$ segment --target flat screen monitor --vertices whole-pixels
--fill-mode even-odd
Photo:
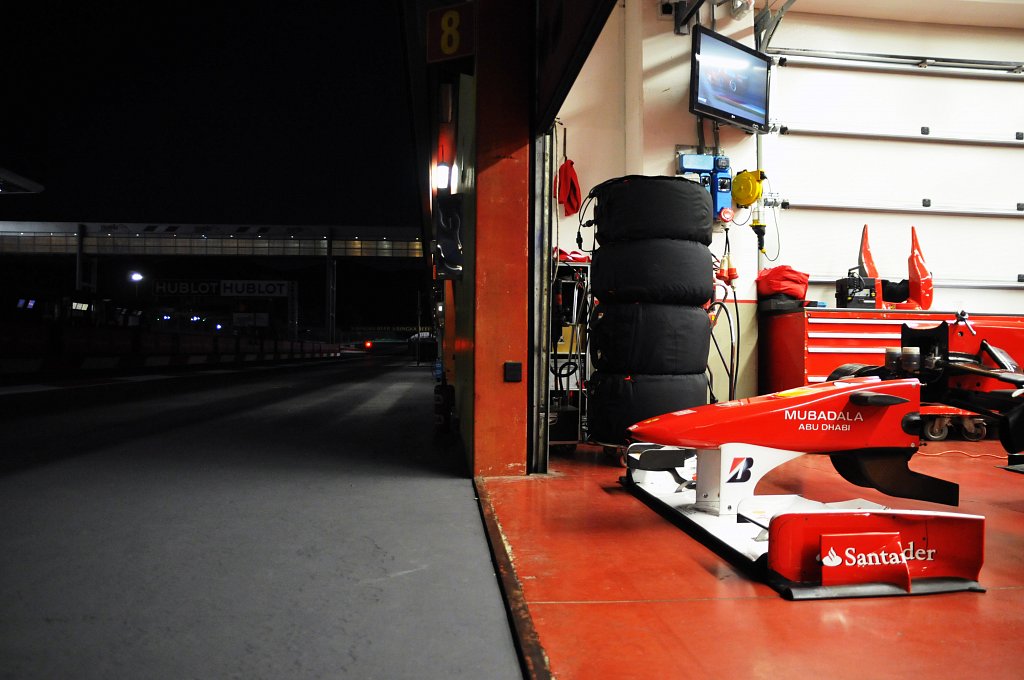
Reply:
[[[691,67],[690,112],[758,133],[768,130],[768,104],[770,57],[742,44],[700,26],[695,26],[693,32],[693,46]]]

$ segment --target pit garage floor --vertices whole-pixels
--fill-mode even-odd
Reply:
[[[765,584],[755,582],[633,496],[618,480],[625,470],[583,446],[570,457],[552,458],[549,474],[515,478],[480,478],[476,483],[527,663],[536,677],[555,676],[561,680],[603,678],[913,678],[1024,678],[1024,475],[999,468],[1007,458],[996,440],[971,443],[952,440],[927,444],[911,462],[912,469],[960,483],[960,512],[986,516],[986,560],[979,580],[988,592],[841,600],[787,601]],[[844,482],[824,456],[803,456],[773,471],[761,482],[757,493],[795,493],[826,502],[859,497],[900,508],[951,510],[943,506],[894,498]]]

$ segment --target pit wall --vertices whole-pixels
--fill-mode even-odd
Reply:
[[[237,365],[306,359],[325,359],[339,357],[353,346],[315,341],[294,341],[224,335],[185,333],[159,333],[135,327],[100,327],[63,325],[55,323],[6,322],[0,330],[0,380],[45,374],[50,375],[72,376],[91,371],[125,371],[171,367],[221,365]]]
[[[828,204],[830,208],[765,209],[766,253],[760,256],[749,226],[731,226],[729,234],[733,262],[740,276],[735,283],[740,333],[737,397],[757,393],[757,318],[755,278],[760,268],[786,264],[811,276],[808,298],[835,307],[835,281],[857,264],[862,226],[869,224],[872,253],[882,276],[896,281],[906,277],[911,225],[916,227],[923,254],[936,282],[933,310],[965,310],[976,313],[1024,313],[1024,284],[1017,283],[1024,243],[1024,212],[1011,216],[947,215],[906,211],[929,199],[936,208],[967,212],[1013,211],[1024,199],[1018,179],[1022,148],[982,143],[928,143],[864,137],[862,133],[903,133],[927,126],[937,135],[1012,137],[1023,128],[1024,90],[1021,82],[775,66],[772,75],[770,117],[775,124],[855,132],[850,138],[769,134],[761,135],[763,167],[772,196],[795,204]],[[583,193],[607,179],[627,174],[674,175],[677,147],[697,147],[697,122],[688,109],[691,37],[674,35],[671,22],[659,16],[658,3],[638,0],[617,5],[558,116],[558,164],[564,155],[573,160]],[[1024,61],[1024,30],[860,19],[789,12],[782,21],[770,47],[945,57],[997,61]],[[718,140],[734,171],[757,168],[757,139],[723,124]],[[554,241],[564,250],[578,249],[577,232],[581,231],[585,251],[594,248],[593,229],[578,226],[593,215],[589,207],[582,216],[559,217]],[[753,11],[736,20],[719,8],[714,30],[753,47]],[[710,364],[720,399],[727,380],[714,347]],[[716,327],[715,336],[727,357],[731,345],[724,319]],[[723,254],[726,231],[717,227],[711,249],[716,256]],[[705,145],[714,145],[710,120],[705,122]],[[711,26],[710,9],[700,10],[704,25]],[[740,210],[736,221],[746,223],[746,211]]]

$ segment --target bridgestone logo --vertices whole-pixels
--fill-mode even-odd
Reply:
[[[733,460],[726,483],[745,483],[751,479],[754,459],[750,457],[738,457]]]

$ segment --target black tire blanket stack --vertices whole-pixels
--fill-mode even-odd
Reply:
[[[650,417],[708,403],[708,387],[706,371],[712,329],[704,306],[713,295],[713,264],[709,247],[712,235],[712,204],[710,194],[698,183],[678,177],[628,176],[605,181],[590,192],[595,202],[594,217],[598,249],[594,252],[591,271],[592,294],[596,302],[590,321],[588,348],[595,371],[587,382],[589,436],[592,441],[608,444],[624,444],[629,426]]]

